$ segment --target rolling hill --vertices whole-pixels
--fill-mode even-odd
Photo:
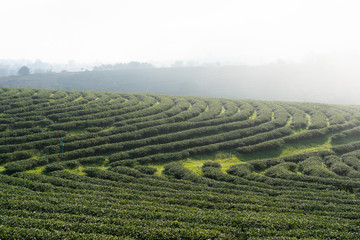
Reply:
[[[359,82],[360,74],[359,69],[341,69],[331,66],[299,64],[271,64],[260,66],[238,66],[204,67],[166,68],[132,69],[97,71],[69,72],[24,75],[10,76],[0,76],[0,87],[33,88],[67,90],[80,90],[114,92],[143,93],[176,95],[229,98],[244,99],[271,100],[306,102],[316,102],[332,104],[360,104],[357,90],[360,86]]]
[[[11,88],[0,88],[0,239],[300,239],[360,239],[360,106],[289,102],[278,102],[165,95],[86,91],[50,90]]]

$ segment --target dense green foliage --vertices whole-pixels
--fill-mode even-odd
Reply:
[[[360,123],[360,107],[304,103],[294,103],[140,94],[0,88],[0,239],[300,239],[359,239],[360,225],[360,142],[358,138]],[[201,163],[195,172],[187,162]]]

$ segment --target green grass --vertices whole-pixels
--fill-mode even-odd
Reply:
[[[37,168],[26,171],[25,172],[29,173],[44,174],[46,173],[44,171],[46,166],[41,166],[39,167],[35,167]]]
[[[306,129],[309,129],[309,126],[312,124],[311,117],[309,114],[306,114],[306,118],[308,119],[308,123]]]
[[[83,169],[87,168],[82,165],[81,165],[77,167],[72,169],[66,169],[64,170],[74,174],[81,175],[85,175],[87,174],[83,172]]]
[[[221,171],[224,172],[231,166],[237,164],[246,162],[251,160],[264,159],[275,158],[298,154],[302,153],[315,151],[322,150],[328,150],[332,147],[329,136],[325,136],[324,138],[318,138],[306,140],[299,141],[295,143],[286,144],[280,148],[256,152],[248,154],[238,154],[233,151],[224,151],[218,152],[214,154],[206,154],[195,156],[179,161],[188,169],[199,175],[203,175],[202,174],[201,168],[204,162],[211,161],[217,162],[221,164]],[[157,169],[156,175],[161,176],[164,169],[164,166],[169,163],[159,163],[147,165]]]
[[[161,176],[163,175],[164,165],[165,167],[166,163],[162,163],[158,164],[151,164],[147,165],[147,166],[155,168],[157,170],[154,175]]]
[[[83,97],[82,95],[80,96],[74,100],[72,101],[75,102],[81,100]]]
[[[196,156],[179,161],[177,162],[180,162],[188,169],[199,175],[202,175],[202,171],[201,168],[205,162],[210,161],[217,162],[221,164],[221,171],[225,172],[229,167],[235,164],[238,164],[243,162],[233,153],[229,151],[222,151],[215,154],[205,154]],[[161,172],[164,170],[164,166],[169,163],[160,163],[156,164],[150,164],[146,166],[152,167],[157,169],[157,172],[154,174],[160,176],[164,173]]]
[[[192,109],[192,105],[193,104],[189,103],[189,106],[187,110],[188,111]]]
[[[75,129],[73,130],[69,130],[67,131],[67,135],[70,136],[82,134],[86,131],[83,129]]]
[[[257,116],[257,111],[255,110],[252,115],[252,116],[249,117],[249,119],[255,119]]]
[[[83,172],[84,169],[89,168],[97,168],[102,170],[106,170],[110,167],[108,166],[109,160],[107,159],[101,164],[93,164],[79,165],[78,167],[70,169],[66,169],[66,171],[79,175],[85,175],[87,174]]]
[[[211,161],[219,163],[221,166],[221,171],[225,172],[229,167],[236,164],[243,163],[243,162],[237,155],[230,151],[222,151],[215,154],[207,155],[203,155],[191,158],[186,159],[188,160],[183,161],[184,166],[192,171],[197,174],[202,175],[201,166],[202,168],[203,163],[208,162],[206,161]]]
[[[222,106],[222,109],[219,115],[221,115],[225,113],[226,112],[226,108],[225,110],[224,106]]]
[[[290,126],[292,122],[292,116],[290,116],[285,126]]]
[[[108,127],[101,130],[100,132],[105,132],[116,128],[113,126],[110,127]]]
[[[331,143],[330,136],[328,135],[323,138],[319,138],[304,140],[300,140],[295,143],[286,144],[282,147],[279,149],[281,149],[281,153],[279,156],[281,157],[296,154],[307,152],[323,150],[327,150],[331,149],[332,145]]]
[[[5,170],[5,168],[3,164],[1,167],[0,165],[0,174],[3,174]]]

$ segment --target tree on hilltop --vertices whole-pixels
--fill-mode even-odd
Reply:
[[[18,75],[29,75],[30,73],[30,69],[26,66],[22,66],[18,71]]]

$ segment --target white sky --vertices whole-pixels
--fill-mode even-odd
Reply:
[[[245,1],[237,0],[101,0],[1,0],[0,5],[0,59],[13,58],[39,59],[52,62],[66,62],[71,59],[83,62],[112,62],[147,61],[156,62],[182,60],[189,61],[247,63],[264,63],[281,59],[289,60],[298,59],[313,53],[327,53],[360,50],[360,1],[338,0],[249,0]]]

